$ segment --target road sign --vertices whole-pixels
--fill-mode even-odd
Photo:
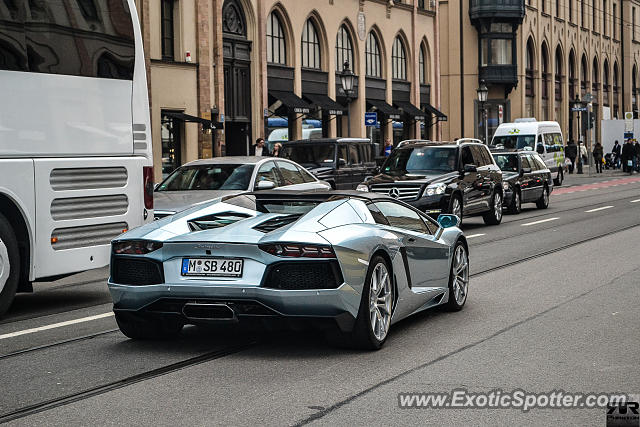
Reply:
[[[223,122],[224,124],[225,120],[224,114],[220,114],[219,116],[219,120],[222,124]]]
[[[626,112],[624,113],[625,123],[625,132],[633,132],[634,130],[633,112]]]
[[[587,107],[579,106],[581,107],[571,107],[571,111],[574,112],[584,112],[588,111]]]
[[[375,127],[377,122],[377,112],[365,112],[364,121],[365,119],[365,126],[370,127]]]
[[[624,138],[625,140],[629,139],[633,139],[634,137],[634,133],[632,132],[624,132]]]

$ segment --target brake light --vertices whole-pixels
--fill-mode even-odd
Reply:
[[[112,249],[113,253],[118,254],[125,254],[144,255],[159,249],[163,247],[163,243],[154,241],[150,241],[140,240],[136,241],[132,240],[130,241],[116,241],[112,242]]]
[[[153,200],[153,192],[154,188],[153,177],[153,167],[149,167],[145,166],[143,169],[143,181],[144,201],[144,205],[146,209],[153,209],[154,205]]]
[[[272,255],[282,257],[295,257],[318,258],[337,258],[331,246],[310,245],[288,244],[266,244],[264,245],[259,245],[260,249]]]

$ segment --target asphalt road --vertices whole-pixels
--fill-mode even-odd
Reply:
[[[94,425],[115,424],[162,425],[262,425],[319,424],[334,425],[425,424],[442,425],[527,424],[604,425],[604,409],[535,409],[525,413],[516,409],[399,409],[398,392],[448,392],[459,387],[482,393],[494,389],[542,392],[561,389],[567,392],[640,392],[640,333],[637,328],[640,317],[640,178],[616,175],[596,177],[570,177],[552,195],[549,210],[538,210],[525,204],[523,214],[505,217],[500,227],[485,227],[480,218],[466,218],[463,227],[470,243],[472,276],[469,299],[463,312],[452,313],[436,310],[415,316],[394,326],[383,350],[365,353],[332,348],[313,334],[282,331],[257,335],[247,331],[188,328],[178,341],[140,343],[128,340],[116,330],[105,282],[106,270],[93,270],[54,283],[38,284],[35,294],[19,296],[13,309],[0,323],[0,420],[17,425]]]

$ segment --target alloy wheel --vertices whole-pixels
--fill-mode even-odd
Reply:
[[[543,190],[543,198],[545,206],[548,205],[549,201],[549,193],[546,187]]]
[[[10,265],[9,254],[6,246],[2,240],[0,240],[0,293],[3,290],[9,278],[10,274]]]
[[[384,340],[388,332],[391,318],[392,296],[392,290],[390,277],[387,269],[384,263],[378,263],[375,267],[372,273],[371,280],[369,305],[371,328],[374,335],[379,341]]]
[[[514,204],[515,209],[514,210],[515,213],[519,213],[521,210],[521,204],[520,193],[517,191],[515,191],[514,195],[515,199]]]
[[[453,286],[454,297],[458,305],[462,305],[466,301],[469,279],[469,268],[468,257],[465,249],[462,245],[458,245],[454,254],[453,265]]]
[[[502,217],[502,199],[500,193],[495,193],[494,198],[494,208],[495,220],[500,221]]]
[[[462,211],[460,202],[458,198],[456,197],[454,197],[452,201],[452,206],[451,213],[461,218],[461,211]]]

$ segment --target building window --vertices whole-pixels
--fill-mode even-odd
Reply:
[[[541,4],[541,11],[542,13],[546,13],[546,0],[540,0]]]
[[[572,22],[573,22],[573,1],[575,0],[567,0],[568,4],[569,21]]]
[[[587,63],[586,58],[585,56],[582,57],[581,68],[581,84],[580,82],[581,90],[581,98],[584,98],[587,92],[588,82],[588,74],[587,76],[588,71],[588,67]]]
[[[392,53],[392,76],[394,79],[407,80],[407,63],[406,52],[404,46],[400,37],[396,37],[393,44]]]
[[[174,118],[167,115],[163,112],[161,118],[161,134],[162,156],[162,176],[164,180],[170,173],[181,165],[181,146],[182,122]]]
[[[548,68],[549,64],[547,46],[543,44],[541,51],[541,56],[542,84],[541,88],[542,110],[543,120],[549,120],[549,105],[548,101],[549,97],[549,72]]]
[[[267,40],[267,63],[286,65],[287,61],[286,56],[286,42],[282,24],[278,15],[276,12],[272,12],[267,19],[266,42]]]
[[[617,119],[619,115],[619,99],[618,72],[618,68],[617,63],[614,63],[613,74],[613,113],[612,118]]]
[[[369,32],[365,46],[366,75],[370,77],[375,77],[382,78],[381,57],[379,44],[377,38],[373,32]]]
[[[599,90],[599,84],[600,84],[599,80],[598,65],[597,58],[594,58],[593,64],[592,77],[592,93],[597,100],[597,94]]]
[[[419,80],[420,84],[426,84],[427,76],[425,57],[426,56],[425,52],[425,48],[423,44],[419,50]]]
[[[607,1],[605,0],[603,0],[602,20],[602,25],[603,25],[602,29],[603,35],[607,36]]]
[[[554,90],[555,100],[560,102],[562,99],[562,77],[563,79],[562,70],[563,66],[562,61],[562,52],[559,46],[557,47],[555,58]]]
[[[316,27],[311,19],[308,19],[304,26],[302,36],[302,67],[306,68],[321,69],[321,62],[320,43]]]
[[[585,28],[585,3],[584,1],[580,1],[581,9],[581,27]]]
[[[596,0],[592,0],[592,30],[594,31],[598,31],[597,25],[597,19],[596,15],[597,9]]]
[[[561,17],[561,13],[560,0],[556,0],[556,15],[557,17]]]
[[[610,97],[609,74],[609,65],[608,61],[605,60],[603,68],[603,105],[607,107],[610,106]]]
[[[613,6],[613,11],[612,15],[613,19],[613,38],[616,39],[617,37],[617,4],[614,3]]]
[[[354,70],[354,60],[353,47],[350,35],[346,27],[342,25],[339,30],[337,34],[336,43],[336,70],[340,73],[343,69],[345,61],[349,64],[351,70]]]
[[[528,117],[533,117],[534,115],[533,106],[535,93],[534,82],[534,69],[535,59],[534,52],[533,43],[531,39],[528,40],[526,53],[525,74],[525,106],[526,110],[525,112]]]
[[[489,27],[484,26],[480,41],[481,59],[481,66],[496,65],[512,65],[512,52],[513,36],[511,24],[492,23]]]
[[[175,59],[174,50],[174,0],[162,0],[161,7],[161,39],[162,59],[172,61]]]
[[[575,63],[574,54],[572,50],[569,57],[569,65],[568,69],[569,73],[569,97],[572,102],[575,98],[576,94],[576,88],[575,67]]]
[[[636,9],[634,6],[632,9],[632,38],[635,42],[636,38]]]

